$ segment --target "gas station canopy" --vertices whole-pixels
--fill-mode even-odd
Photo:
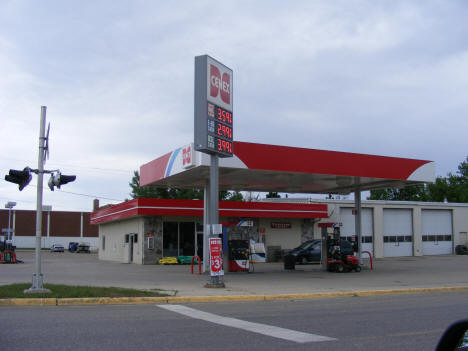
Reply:
[[[234,156],[230,158],[219,158],[219,189],[224,190],[300,193],[345,194],[355,191],[357,186],[361,191],[389,187],[400,187],[413,184],[433,182],[435,177],[435,164],[431,161],[312,149],[242,142],[236,141],[234,145]],[[140,186],[191,188],[204,188],[209,180],[210,159],[208,155],[194,150],[194,144],[188,144],[150,162],[140,167]]]

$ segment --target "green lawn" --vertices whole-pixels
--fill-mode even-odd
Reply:
[[[0,299],[3,298],[74,298],[97,297],[162,297],[170,295],[160,293],[156,290],[144,290],[128,289],[112,287],[75,286],[51,284],[44,284],[44,288],[51,290],[51,294],[24,294],[24,290],[31,287],[31,283],[19,283],[0,286]]]

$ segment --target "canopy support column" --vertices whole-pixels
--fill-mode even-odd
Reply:
[[[358,246],[358,257],[360,264],[361,262],[361,249],[362,241],[361,236],[362,238],[361,213],[361,193],[360,180],[357,176],[355,179],[355,189],[354,194],[355,206],[354,204],[355,210],[355,233]]]
[[[210,270],[209,261],[209,246],[208,239],[210,234],[210,230],[209,226],[210,220],[209,216],[210,216],[209,210],[210,206],[209,207],[210,197],[210,182],[208,179],[205,181],[204,196],[204,200],[203,223],[203,265],[202,269],[204,273],[205,272]]]

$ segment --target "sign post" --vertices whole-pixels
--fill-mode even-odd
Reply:
[[[5,204],[5,208],[9,209],[8,210],[8,225],[7,238],[7,242],[8,240],[11,244],[13,229],[12,231],[11,224],[11,212],[13,207],[16,206],[16,202],[10,202],[10,201]],[[2,228],[2,232],[6,232],[3,230]]]
[[[215,288],[225,287],[224,283],[219,281],[219,276],[224,275],[224,271],[218,269],[215,263],[220,262],[222,268],[222,246],[221,239],[217,236],[223,231],[219,229],[219,157],[233,157],[233,96],[232,91],[233,71],[207,55],[195,57],[194,141],[194,149],[210,155],[210,167],[209,196],[205,196],[205,201],[209,199],[208,203],[204,210],[205,222],[209,229],[205,228],[204,235],[209,235],[210,263],[210,282],[204,287]],[[209,238],[204,237],[204,242]]]

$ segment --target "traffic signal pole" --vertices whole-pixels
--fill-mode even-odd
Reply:
[[[45,138],[46,110],[47,106],[41,106],[40,128],[39,141],[38,169],[37,178],[37,193],[36,224],[36,231],[35,262],[35,272],[32,277],[32,286],[23,292],[26,293],[50,293],[50,290],[43,288],[43,276],[41,272],[41,247],[42,225],[42,211],[43,189],[44,160],[45,158]]]

